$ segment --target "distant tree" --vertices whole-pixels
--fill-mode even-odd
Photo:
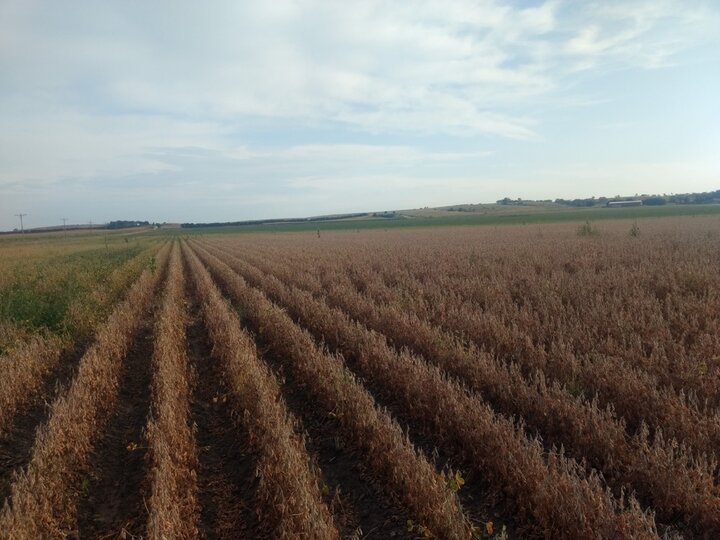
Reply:
[[[648,197],[643,199],[643,203],[644,205],[653,206],[665,205],[667,202],[665,198],[661,196],[650,196]]]
[[[114,221],[110,221],[105,228],[112,229],[116,229],[129,228],[141,226],[148,226],[151,224],[147,221],[125,220],[118,220]]]

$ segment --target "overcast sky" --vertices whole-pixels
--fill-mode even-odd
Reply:
[[[70,1],[0,0],[0,230],[19,226],[15,213],[27,213],[26,226],[97,222],[119,219],[162,221],[221,221],[495,201],[501,197],[546,198],[645,193],[704,191],[720,188],[720,2],[714,1],[376,1]]]

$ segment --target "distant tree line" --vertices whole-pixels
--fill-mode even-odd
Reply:
[[[123,220],[109,221],[105,226],[106,229],[119,229],[136,227],[145,226],[150,226],[150,223],[147,221]]]
[[[27,228],[23,231],[29,234],[62,231],[89,230],[97,230],[120,229],[140,227],[147,227],[152,225],[158,228],[162,225],[158,224],[152,224],[148,221],[128,220],[117,220],[106,223],[90,224],[78,224],[58,225],[41,227]],[[0,231],[0,234],[7,234],[21,232],[16,228],[11,231]]]
[[[656,206],[668,204],[705,204],[720,203],[720,190],[716,190],[709,192],[703,192],[699,193],[650,195],[646,194],[632,196],[598,197],[567,199],[558,198],[554,200],[543,200],[511,199],[506,197],[497,201],[498,205],[524,205],[553,202],[559,204],[576,207],[584,207],[603,206],[610,202],[618,201],[641,200],[643,205],[650,206]]]

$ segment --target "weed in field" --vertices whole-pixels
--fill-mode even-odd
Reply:
[[[590,221],[587,221],[579,227],[578,227],[577,231],[577,235],[581,237],[597,236],[599,233],[598,229],[592,225]]]
[[[448,479],[446,484],[448,489],[453,492],[458,492],[465,483],[464,479],[459,471],[455,471],[454,474],[451,474]]]
[[[136,246],[116,251],[95,250],[56,257],[49,257],[43,260],[18,265],[10,276],[9,281],[0,291],[0,320],[13,323],[34,332],[45,329],[57,334],[74,335],[78,329],[79,320],[75,317],[80,305],[86,313],[100,308],[93,295],[93,291],[106,282],[110,274],[138,254],[141,248]],[[91,315],[90,319],[98,318]]]
[[[418,534],[424,538],[432,538],[432,533],[429,528],[421,524],[416,523],[412,520],[407,520],[407,532]]]
[[[496,534],[493,538],[493,540],[506,540],[509,538],[508,535],[507,530],[505,525],[504,524],[500,532]]]
[[[88,477],[84,477],[81,482],[80,489],[81,493],[85,496],[87,496],[89,492],[90,488],[90,480]]]
[[[484,524],[484,528],[482,531],[478,530],[474,531],[473,538],[482,539],[502,540],[506,540],[509,538],[506,527],[504,524],[499,532],[495,532],[495,529],[493,521],[489,521]]]
[[[565,388],[568,393],[574,397],[578,397],[584,394],[584,390],[581,383],[575,380],[571,380],[566,383]]]
[[[48,328],[54,330],[59,329],[62,325],[65,314],[70,303],[79,292],[79,285],[75,276],[70,275],[64,276],[52,275],[52,269],[45,268],[34,276],[18,275],[15,282],[0,291],[0,319],[12,321],[29,328]]]

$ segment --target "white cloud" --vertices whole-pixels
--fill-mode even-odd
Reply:
[[[300,119],[318,122],[337,122],[372,132],[423,132],[459,134],[489,134],[521,139],[533,136],[533,123],[511,109],[513,105],[526,104],[555,90],[568,66],[591,68],[605,61],[659,65],[713,27],[701,8],[672,2],[592,4],[582,9],[552,1],[524,10],[493,1],[342,2],[213,3],[210,7],[192,2],[175,2],[171,9],[158,4],[77,2],[72,4],[39,3],[16,0],[3,3],[0,60],[5,78],[4,93],[30,95],[36,100],[85,109],[81,101],[89,91],[95,107],[207,118],[225,122],[240,121],[245,116]],[[656,35],[658,26],[663,28],[662,39]]]
[[[579,27],[565,45],[565,53],[581,58],[576,65],[582,68],[609,66],[615,69],[633,67],[653,69],[671,65],[678,53],[702,42],[718,41],[717,30],[720,20],[717,10],[711,3],[698,2],[691,4],[674,0],[664,0],[646,1],[642,0],[634,2],[601,2],[588,4],[577,21]]]
[[[12,129],[0,130],[0,182],[30,178],[42,178],[48,180],[60,180],[67,177],[98,177],[154,171],[167,167],[147,157],[145,149],[159,144],[181,147],[201,144],[211,146],[222,144],[223,129],[214,122],[190,121],[153,115],[120,115],[113,117],[97,116],[71,110],[50,108],[38,110],[39,114],[7,113],[2,117]]]
[[[681,53],[717,39],[718,9],[711,1],[687,3],[672,0],[580,3],[557,0],[523,8],[512,2],[467,0],[397,2],[386,0],[339,2],[281,0],[270,2],[97,2],[89,0],[67,3],[32,0],[4,0],[0,5],[0,183],[2,194],[56,185],[97,186],[156,181],[165,186],[202,180],[222,190],[263,181],[277,186],[326,185],[344,177],[380,178],[383,166],[397,179],[454,178],[457,186],[474,175],[459,169],[475,167],[493,143],[531,145],[546,141],[547,111],[591,108],[608,99],[601,88],[590,97],[574,90],[585,80],[610,72],[670,66]],[[481,149],[477,152],[447,152],[456,143]],[[320,141],[299,140],[318,131]],[[206,148],[206,155],[185,150]]]

